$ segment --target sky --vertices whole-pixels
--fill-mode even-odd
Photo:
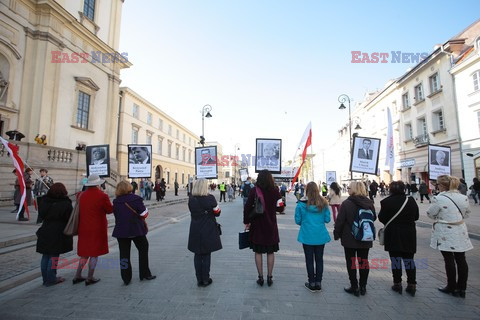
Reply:
[[[212,106],[212,118],[205,119],[205,136],[207,141],[217,141],[222,144],[225,153],[234,154],[235,144],[240,146],[239,154],[255,154],[255,138],[272,138],[283,139],[282,161],[290,160],[294,155],[304,131],[310,121],[312,122],[312,151],[317,154],[333,144],[342,125],[348,122],[348,110],[339,110],[338,95],[347,94],[353,103],[362,101],[364,94],[384,87],[387,81],[398,77],[415,64],[407,63],[380,63],[352,63],[352,50],[370,53],[398,51],[416,53],[432,53],[434,45],[446,42],[480,17],[480,0],[385,1],[250,0],[127,0],[123,5],[120,52],[126,52],[133,66],[121,72],[122,86],[129,87],[196,134],[202,135],[202,107],[208,104]]]

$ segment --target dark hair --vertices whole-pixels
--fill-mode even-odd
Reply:
[[[48,173],[48,170],[44,168],[42,168],[41,167],[40,172],[43,172]]]
[[[333,181],[330,185],[330,188],[334,191],[336,195],[340,195],[341,191],[339,186],[338,183],[334,182]]]
[[[392,194],[396,195],[401,194],[405,194],[405,185],[403,181],[392,181],[390,184],[389,188],[389,192]]]
[[[99,147],[96,148],[92,150],[92,154],[97,152],[101,154],[102,158],[105,158],[106,154],[105,150],[103,149],[105,148]]]
[[[371,140],[367,138],[364,138],[362,142],[362,143],[366,141],[370,142],[371,144]]]
[[[47,193],[47,196],[53,198],[65,198],[68,194],[64,184],[60,183],[56,182],[58,183],[54,183],[50,188]]]
[[[132,152],[136,149],[140,149],[144,151],[148,154],[149,154],[149,148],[145,147],[142,147],[136,146],[131,148]]]
[[[259,172],[257,179],[256,185],[263,191],[267,191],[271,190],[275,188],[274,180],[271,174],[268,170],[263,170]]]

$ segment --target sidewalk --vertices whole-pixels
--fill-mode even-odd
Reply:
[[[257,277],[253,254],[250,249],[238,250],[238,232],[242,230],[242,199],[221,204],[222,214],[218,220],[222,225],[223,233],[222,237],[223,249],[212,254],[211,276],[214,284],[206,288],[197,288],[193,264],[193,254],[187,250],[189,220],[188,216],[174,224],[168,224],[149,233],[150,251],[150,268],[158,279],[140,282],[138,278],[137,251],[132,247],[133,280],[129,286],[124,286],[118,269],[108,268],[98,268],[94,276],[102,279],[99,283],[88,287],[82,284],[73,286],[71,280],[75,270],[59,270],[59,275],[67,278],[66,282],[49,288],[43,287],[40,279],[36,279],[0,295],[0,318],[5,319],[218,319],[320,319],[324,318],[341,319],[476,319],[480,318],[480,242],[472,239],[475,249],[467,253],[470,270],[466,299],[455,298],[437,291],[437,287],[445,285],[446,281],[442,255],[429,247],[430,230],[426,228],[417,228],[418,251],[415,259],[427,259],[429,268],[417,270],[417,296],[399,295],[391,290],[392,278],[390,269],[378,269],[370,270],[366,296],[355,297],[344,292],[343,288],[348,282],[343,251],[339,241],[333,241],[326,245],[324,259],[324,273],[321,293],[311,293],[304,288],[303,283],[307,280],[302,247],[296,240],[299,228],[294,223],[294,199],[290,195],[286,214],[277,216],[280,235],[280,251],[275,255],[274,282],[273,287],[259,287],[255,282]],[[368,258],[383,259],[389,256],[376,242]],[[110,247],[110,253],[100,259],[118,261],[117,247]],[[327,226],[331,234],[333,222]]]

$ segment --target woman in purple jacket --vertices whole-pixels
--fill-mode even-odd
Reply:
[[[121,276],[126,286],[130,283],[132,276],[132,270],[130,256],[131,241],[133,241],[139,252],[139,272],[140,280],[152,280],[157,278],[150,273],[148,258],[148,252],[149,244],[146,235],[148,231],[145,221],[148,215],[148,211],[144,206],[142,198],[132,193],[134,187],[127,181],[123,180],[117,186],[115,194],[116,198],[113,202],[113,212],[115,216],[115,225],[112,236],[117,238],[119,246],[120,256]]]
[[[263,260],[262,255],[267,253],[267,283],[269,287],[273,284],[272,275],[274,263],[274,252],[279,251],[279,236],[276,217],[276,212],[284,212],[284,206],[281,195],[275,186],[273,178],[271,174],[268,170],[262,170],[258,175],[256,186],[250,190],[248,198],[244,208],[244,219],[245,228],[250,230],[249,235],[250,247],[255,253],[255,261],[258,273],[258,278],[257,283],[262,287],[264,283],[263,272]],[[265,212],[260,216],[253,219],[249,216],[254,208],[257,195],[257,190],[259,188],[258,197],[262,203]]]

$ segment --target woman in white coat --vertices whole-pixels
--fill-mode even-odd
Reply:
[[[431,238],[431,247],[440,250],[444,258],[447,278],[447,286],[442,288],[438,288],[439,291],[464,298],[467,284],[468,272],[468,266],[465,256],[466,251],[473,249],[464,220],[470,212],[468,198],[458,192],[459,179],[455,177],[446,175],[442,175],[437,178],[437,185],[440,193],[434,197],[432,203],[426,212],[430,218],[435,220],[433,227]]]

